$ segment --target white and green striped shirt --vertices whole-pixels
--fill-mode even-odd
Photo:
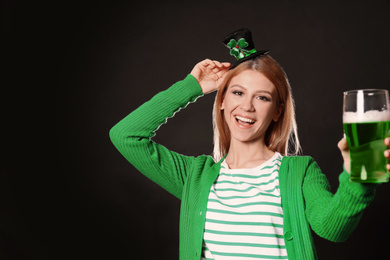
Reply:
[[[278,175],[282,157],[281,153],[276,153],[271,159],[257,167],[250,169],[230,169],[225,161],[222,162],[220,172],[218,177],[212,186],[209,193],[203,242],[202,259],[287,259],[287,254],[283,236],[283,213],[281,205],[281,200]]]

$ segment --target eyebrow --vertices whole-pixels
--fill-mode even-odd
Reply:
[[[266,90],[258,90],[254,92],[257,93],[266,93],[272,96],[272,93],[270,91]],[[235,84],[231,86],[231,88],[236,87],[238,87],[246,90],[248,89],[243,86],[236,84]]]

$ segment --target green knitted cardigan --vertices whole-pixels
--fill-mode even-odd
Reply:
[[[159,93],[123,119],[110,130],[110,137],[114,145],[127,160],[142,173],[166,190],[181,200],[179,237],[180,259],[186,260],[193,259],[200,259],[208,197],[211,186],[219,174],[221,162],[215,162],[211,156],[202,155],[197,157],[191,157],[178,154],[151,140],[156,130],[179,110],[203,95],[199,84],[192,75],[188,75],[184,80],[178,82],[166,90]],[[284,217],[284,236],[289,260],[316,259],[316,254],[310,228],[320,236],[326,239],[336,242],[343,241],[348,238],[356,227],[363,211],[374,197],[375,186],[349,182],[349,174],[344,170],[339,177],[340,184],[336,193],[332,194],[326,177],[311,157],[289,156],[284,156],[281,165],[279,173],[280,187]]]

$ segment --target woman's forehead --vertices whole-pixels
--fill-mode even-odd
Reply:
[[[259,91],[273,93],[277,90],[276,89],[273,83],[262,73],[257,71],[251,70],[245,70],[232,78],[228,86],[229,88],[234,87],[242,88],[247,90],[250,91],[257,92]]]

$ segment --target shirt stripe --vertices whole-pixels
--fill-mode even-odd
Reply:
[[[287,259],[287,254],[283,234],[283,211],[281,205],[281,200],[278,175],[282,157],[278,152],[271,159],[257,167],[249,169],[230,169],[225,161],[222,162],[219,175],[210,190],[207,207],[205,227],[203,239],[203,244],[202,259]]]

